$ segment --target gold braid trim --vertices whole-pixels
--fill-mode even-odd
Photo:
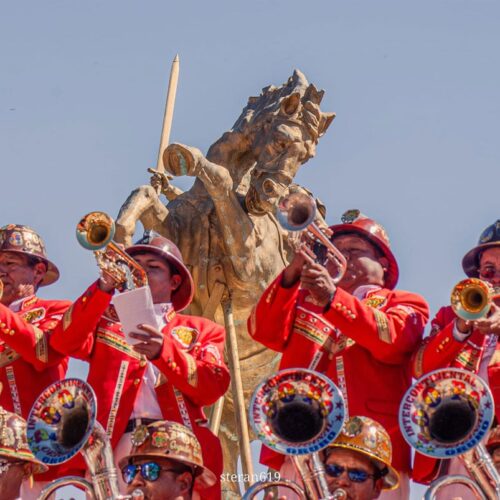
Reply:
[[[392,340],[390,332],[388,320],[386,314],[374,308],[373,311],[377,327],[379,339],[388,344],[392,344]]]
[[[34,326],[35,340],[36,341],[35,348],[36,358],[40,361],[44,363],[48,363],[48,348],[47,339],[43,331],[39,327]]]
[[[188,366],[188,375],[187,380],[188,384],[192,386],[193,387],[197,387],[198,383],[198,377],[196,361],[194,359],[189,353],[183,352],[184,358],[186,359]]]

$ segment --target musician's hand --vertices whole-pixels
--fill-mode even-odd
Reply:
[[[463,319],[458,317],[457,319],[456,317],[456,324],[455,322],[458,331],[462,334],[470,334],[472,330],[474,323],[474,322],[466,320]]]
[[[107,293],[113,294],[114,290],[119,286],[119,284],[112,276],[107,273],[103,273],[99,279],[98,282],[99,289]]]
[[[159,357],[162,350],[164,339],[162,332],[150,325],[138,325],[138,328],[143,332],[134,332],[130,333],[130,337],[141,341],[133,346],[133,349],[140,354],[145,355],[148,360],[153,360]]]
[[[317,263],[310,257],[306,255],[306,261],[303,266],[300,278],[301,282],[302,288],[309,290],[316,302],[321,306],[326,306],[332,299],[336,291],[336,287],[329,273],[325,267]]]
[[[288,288],[292,286],[300,279],[303,267],[307,260],[308,256],[312,252],[309,248],[306,243],[303,242],[298,245],[293,258],[291,262],[285,269],[283,273],[281,285],[286,288]]]
[[[500,308],[497,304],[493,303],[487,317],[479,319],[474,322],[476,328],[485,334],[494,334],[500,337]]]

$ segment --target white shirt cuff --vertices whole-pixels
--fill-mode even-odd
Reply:
[[[472,332],[472,328],[468,333],[463,333],[458,330],[457,325],[457,321],[455,318],[453,330],[453,335],[454,339],[460,342],[463,342],[468,339]]]

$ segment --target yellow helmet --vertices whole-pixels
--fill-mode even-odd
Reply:
[[[383,485],[383,489],[395,489],[399,484],[399,475],[395,469],[391,466],[392,456],[392,446],[389,434],[381,424],[370,418],[362,416],[355,416],[348,419],[345,423],[340,434],[327,448],[341,448],[353,450],[370,458],[374,464],[382,472]]]

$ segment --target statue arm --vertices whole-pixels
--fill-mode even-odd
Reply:
[[[116,222],[116,234],[115,238],[117,242],[122,243],[126,246],[130,246],[136,229],[137,220],[141,222],[146,230],[154,229],[160,233],[163,233],[162,225],[168,214],[168,210],[163,204],[152,186],[145,185],[138,188],[131,193],[120,209]]]
[[[254,253],[255,245],[255,238],[252,222],[243,208],[233,189],[233,181],[229,172],[226,168],[209,161],[198,149],[177,144],[172,144],[165,151],[163,156],[165,168],[175,175],[188,175],[197,177],[203,184],[214,204],[222,233],[226,254],[230,260],[235,273],[239,279],[247,279],[254,274],[254,260],[248,257]]]

